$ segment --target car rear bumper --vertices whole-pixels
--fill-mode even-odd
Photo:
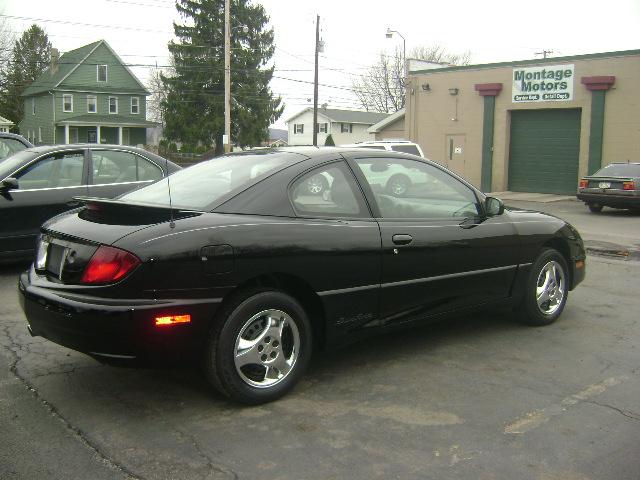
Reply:
[[[586,203],[590,203],[620,208],[640,208],[640,195],[635,194],[635,192],[629,192],[629,194],[616,194],[600,193],[578,192],[576,196],[580,200]]]
[[[106,362],[123,360],[154,361],[162,360],[171,361],[199,351],[204,344],[210,324],[221,300],[169,300],[165,301],[151,300],[121,300],[105,299],[45,288],[33,285],[29,278],[36,273],[32,270],[21,274],[18,283],[20,304],[26,316],[30,333],[34,336],[41,336],[55,343],[92,356]],[[155,316],[191,314],[191,323],[166,326],[155,326]]]

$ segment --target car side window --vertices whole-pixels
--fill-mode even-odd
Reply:
[[[15,175],[18,180],[19,190],[25,190],[47,188],[68,187],[81,186],[83,174],[84,156],[82,152],[70,152],[66,153],[55,154],[44,158],[26,167]]]
[[[300,216],[337,217],[361,217],[367,215],[365,206],[352,174],[348,167],[342,161],[322,166],[304,174],[293,183],[290,192],[290,196],[295,210]]]
[[[471,189],[454,177],[436,167],[424,162],[398,158],[367,158],[355,160],[371,190],[383,218],[439,219],[456,218],[462,219],[479,215],[481,211],[477,198]]]
[[[161,169],[152,163],[130,152],[121,151],[95,150],[92,153],[93,175],[93,185],[157,180],[163,177]]]

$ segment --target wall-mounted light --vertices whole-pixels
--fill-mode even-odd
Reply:
[[[450,95],[454,96],[458,95],[459,89],[454,87],[455,88],[449,88],[448,90],[450,94]]]
[[[421,87],[424,92],[428,92],[431,91],[431,87],[430,86],[428,83],[423,83],[421,86]]]

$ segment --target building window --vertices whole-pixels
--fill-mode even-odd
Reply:
[[[35,98],[33,98],[31,99],[32,115],[36,115],[36,105]]]
[[[321,133],[327,133],[328,131],[328,123],[318,123],[318,132]]]
[[[97,81],[100,82],[107,82],[107,65],[97,65]]]
[[[116,97],[109,97],[109,113],[112,114],[117,114],[118,112],[118,98]]]
[[[98,97],[89,95],[88,97],[87,95],[87,112],[90,113],[97,113],[97,98]]]
[[[139,112],[139,97],[131,97],[131,114],[138,114]]]
[[[73,112],[73,95],[71,94],[63,94],[63,112]]]
[[[304,124],[294,124],[294,134],[303,134],[304,132]]]
[[[352,133],[352,131],[353,125],[349,123],[341,123],[341,133]]]

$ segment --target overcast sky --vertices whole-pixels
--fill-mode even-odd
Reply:
[[[435,2],[427,0],[402,0],[394,2],[377,2],[357,0],[324,0],[315,2],[295,0],[261,0],[275,29],[276,47],[275,61],[276,69],[272,90],[284,98],[286,111],[274,126],[284,128],[287,119],[305,107],[312,106],[315,17],[319,13],[325,49],[320,61],[320,83],[338,88],[320,87],[320,102],[335,108],[358,108],[358,103],[349,90],[353,78],[365,71],[381,51],[389,53],[402,44],[401,37],[385,39],[385,31],[389,27],[402,33],[406,39],[408,54],[413,47],[438,44],[453,52],[471,51],[472,64],[536,58],[535,53],[544,49],[553,51],[552,57],[640,48],[640,0],[611,0],[593,5],[583,0],[566,0],[559,2],[520,2],[464,0]],[[173,37],[172,22],[180,20],[171,0],[0,0],[0,10],[17,36],[32,23],[37,23],[46,30],[54,46],[63,52],[104,38],[126,62],[137,66],[131,68],[146,83],[150,65],[166,65],[168,61],[167,43]]]

